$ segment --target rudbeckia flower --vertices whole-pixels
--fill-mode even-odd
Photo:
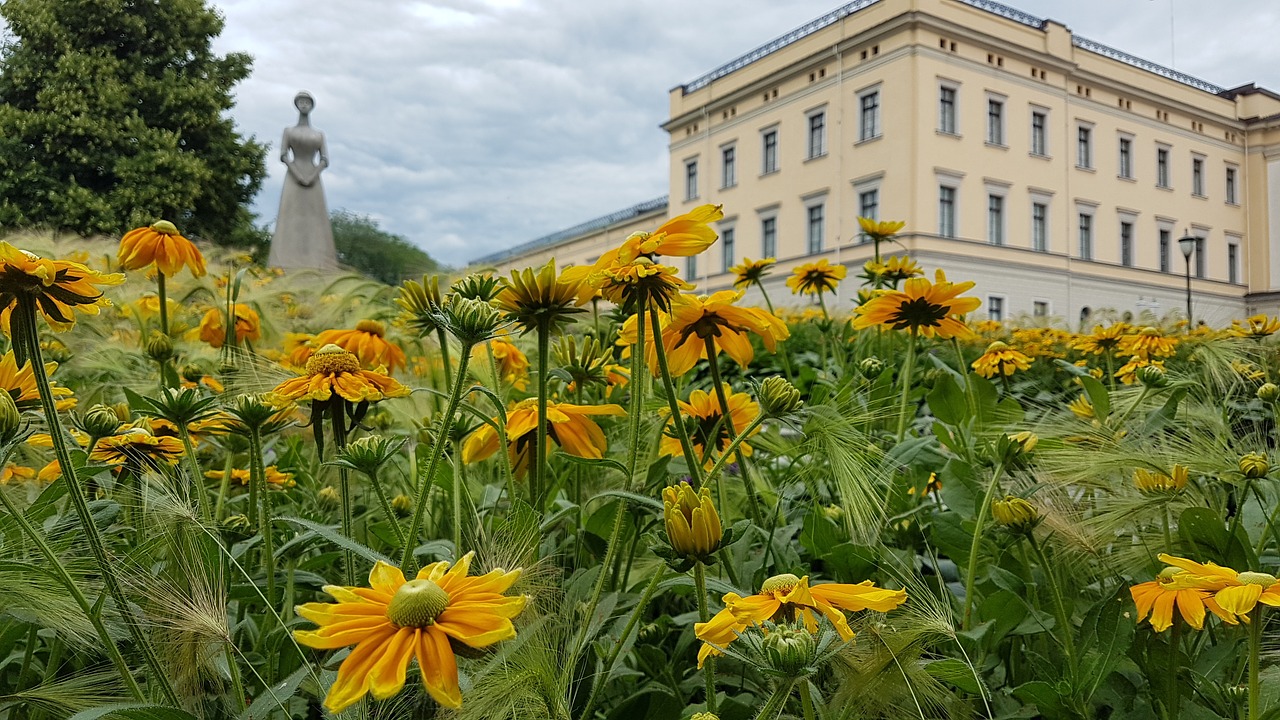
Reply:
[[[800,265],[793,269],[792,274],[786,281],[786,286],[792,290],[793,294],[820,294],[824,292],[835,292],[839,282],[847,275],[847,267],[843,265],[832,265],[824,258],[814,262]]]
[[[13,462],[5,465],[2,472],[0,472],[0,485],[6,485],[16,481],[24,481],[28,482],[37,479],[37,471],[33,468],[13,464]]]
[[[1136,356],[1146,360],[1170,356],[1175,353],[1178,342],[1178,338],[1163,335],[1159,329],[1154,327],[1143,327],[1137,333],[1127,334],[1121,338],[1117,348],[1119,354]]]
[[[162,465],[172,465],[184,454],[183,442],[174,437],[158,437],[141,428],[131,428],[118,434],[102,438],[98,441],[90,455],[91,460],[112,465],[127,465],[136,470],[150,469],[155,471]]]
[[[353,330],[327,330],[320,333],[310,342],[313,347],[322,347],[329,344],[334,344],[354,354],[365,368],[371,369],[383,366],[393,372],[406,366],[406,357],[404,351],[386,339],[386,327],[382,322],[366,319],[358,322]]]
[[[1162,554],[1157,557],[1163,562],[1186,572],[1178,578],[1189,586],[1213,593],[1213,598],[1223,611],[1245,619],[1259,603],[1280,608],[1280,580],[1268,573],[1246,571],[1240,572],[1210,563],[1202,564],[1183,558]]]
[[[807,577],[798,577],[792,574],[781,574],[765,580],[758,594],[744,597],[732,592],[722,597],[726,607],[706,623],[695,623],[695,636],[704,642],[698,654],[698,666],[702,666],[707,657],[723,654],[719,649],[727,645],[749,626],[771,620],[799,618],[810,632],[817,632],[817,613],[821,613],[834,627],[844,641],[852,641],[854,634],[843,611],[873,610],[888,613],[907,599],[905,591],[880,588],[868,581],[858,584],[826,584],[810,586]]]
[[[625,416],[625,412],[621,406],[611,404],[594,406],[547,402],[547,436],[566,452],[578,457],[600,459],[608,448],[604,433],[591,417],[600,415]],[[513,405],[507,413],[506,430],[512,466],[518,474],[525,472],[531,463],[538,422],[537,398],[529,398]],[[485,423],[468,437],[462,446],[462,459],[464,463],[476,462],[487,458],[499,449],[499,438],[494,428]]]
[[[630,262],[643,255],[652,256],[678,256],[685,257],[699,254],[712,245],[719,236],[708,224],[723,219],[722,205],[707,204],[698,207],[688,213],[669,219],[653,232],[637,232],[628,237],[616,252],[618,260],[625,263]]]
[[[1130,592],[1136,606],[1138,624],[1150,615],[1150,624],[1156,632],[1163,632],[1173,625],[1173,612],[1176,607],[1180,615],[1189,625],[1197,630],[1202,629],[1207,609],[1229,624],[1238,624],[1235,618],[1220,607],[1209,591],[1195,587],[1190,574],[1178,567],[1166,567],[1155,580],[1132,586]]]
[[[160,220],[147,227],[137,228],[125,234],[120,243],[118,257],[121,267],[125,270],[141,269],[154,264],[159,271],[169,277],[176,276],[184,266],[190,269],[194,277],[202,277],[206,272],[205,261],[199,249],[190,241],[181,235],[172,222]]]
[[[32,368],[29,361],[18,367],[14,353],[10,351],[0,357],[0,389],[6,390],[20,411],[39,409],[41,403]],[[62,387],[51,381],[51,390],[55,400],[56,409],[60,411],[69,409],[77,405],[71,388]],[[44,364],[46,375],[52,374],[58,366],[56,362]]]
[[[411,390],[380,371],[361,370],[359,360],[350,352],[331,344],[321,348],[306,363],[306,375],[284,381],[278,385],[269,393],[272,403],[277,405],[302,400],[328,401],[334,393],[351,402],[377,401],[390,397],[401,397],[409,395]]]
[[[36,307],[55,331],[69,330],[75,323],[75,312],[97,315],[100,308],[111,305],[98,286],[118,285],[124,282],[123,274],[102,274],[82,264],[64,260],[49,260],[17,248],[6,242],[0,242],[0,310],[4,313],[3,326],[9,328],[12,309],[20,297],[33,299]]]
[[[1238,337],[1261,339],[1280,331],[1280,319],[1273,319],[1264,314],[1256,314],[1243,321],[1233,319],[1232,326],[1228,331],[1229,334]]]
[[[561,325],[571,323],[573,315],[584,311],[578,307],[590,299],[580,295],[581,274],[566,271],[557,275],[555,262],[553,258],[545,265],[538,269],[513,270],[509,278],[502,278],[502,287],[496,298],[496,305],[528,333],[544,326],[553,331]]]
[[[952,283],[947,281],[944,272],[939,268],[932,283],[924,278],[911,278],[905,282],[903,290],[885,292],[855,308],[854,328],[861,329],[878,325],[893,329],[908,329],[915,333],[926,337],[953,338],[966,338],[974,335],[960,317],[976,309],[981,305],[981,299],[958,296],[974,286],[975,282]]]
[[[1123,337],[1130,333],[1132,329],[1127,323],[1119,322],[1106,327],[1096,325],[1091,334],[1078,336],[1072,344],[1073,348],[1083,353],[1107,355],[1115,351]]]
[[[528,598],[503,595],[518,579],[522,571],[496,569],[480,577],[467,575],[474,553],[467,553],[452,566],[444,561],[425,566],[413,580],[407,580],[399,569],[379,561],[369,575],[370,588],[327,586],[323,588],[337,603],[309,603],[295,607],[297,614],[319,625],[319,629],[294,631],[295,640],[306,646],[324,650],[355,646],[342,663],[324,701],[326,708],[336,714],[359,701],[367,692],[377,699],[388,699],[403,690],[409,661],[416,656],[425,690],[442,706],[456,710],[462,705],[454,643],[478,650],[517,636],[511,619],[521,614]]]
[[[679,295],[673,299],[661,336],[664,347],[668,355],[669,371],[674,376],[682,375],[692,369],[699,359],[708,358],[706,340],[710,339],[718,350],[724,351],[744,369],[750,364],[754,354],[748,333],[758,335],[769,352],[776,352],[777,341],[786,339],[791,335],[785,323],[772,314],[757,308],[743,308],[735,305],[742,297],[744,293],[725,290],[707,296]],[[647,354],[653,374],[657,376],[660,370],[655,351]]]
[[[744,257],[743,261],[738,265],[730,268],[730,272],[735,274],[734,288],[739,288],[761,282],[764,277],[768,275],[772,267],[777,261],[773,258],[767,258],[759,260],[753,260]]]
[[[873,219],[865,217],[858,217],[859,226],[863,233],[876,242],[880,242],[888,239],[897,233],[904,227],[906,223],[902,221],[877,221]]]
[[[261,339],[261,320],[256,311],[247,304],[234,303],[235,324],[234,331],[236,344],[247,341],[256,342]],[[219,349],[225,344],[227,337],[223,308],[212,308],[203,317],[198,328],[198,337],[215,349]]]
[[[1158,495],[1165,494],[1175,494],[1180,492],[1187,486],[1189,475],[1188,469],[1183,465],[1175,464],[1170,472],[1154,471],[1141,468],[1135,470],[1134,477],[1135,486],[1141,493]]]
[[[1140,355],[1133,355],[1126,363],[1114,373],[1114,377],[1119,378],[1124,385],[1132,384],[1138,380],[1137,374],[1139,369],[1150,366],[1164,369],[1164,360],[1152,360]]]
[[[983,355],[976,359],[971,365],[977,374],[986,378],[992,378],[998,376],[1010,376],[1017,372],[1029,369],[1032,359],[1017,350],[1010,348],[1005,342],[997,341],[989,345]]]
[[[861,277],[874,284],[878,282],[895,286],[902,281],[914,277],[923,275],[924,271],[913,259],[906,255],[900,256],[896,255],[879,262],[873,259],[867,261],[864,265],[864,272]]]
[[[715,454],[724,452],[732,441],[729,428],[723,420],[723,412],[715,392],[693,390],[688,401],[679,401],[681,416],[680,422],[691,421],[690,439],[698,456],[703,458],[705,468],[710,469],[715,463]],[[744,429],[760,414],[759,406],[746,392],[734,392],[731,386],[726,383],[723,387],[727,397],[733,428]],[[673,430],[666,430],[660,442],[659,453],[675,457],[683,457],[683,449]],[[753,450],[747,442],[741,442],[736,452],[748,457],[752,455]],[[751,435],[758,433],[758,427]]]
[[[265,466],[264,479],[266,483],[288,488],[296,485],[292,473],[281,472],[275,465]],[[243,486],[248,486],[251,480],[250,469],[232,468],[230,480]],[[220,480],[225,476],[222,470],[208,470],[204,476],[210,479]]]

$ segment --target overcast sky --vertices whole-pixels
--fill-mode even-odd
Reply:
[[[216,0],[228,23],[216,48],[249,52],[255,59],[252,76],[238,87],[235,117],[241,131],[270,143],[269,175],[255,206],[262,222],[274,222],[284,172],[278,157],[281,131],[297,121],[291,99],[302,88],[317,98],[312,123],[326,133],[332,167],[323,176],[330,207],[365,214],[453,265],[667,193],[667,135],[657,127],[668,116],[667,90],[841,5],[838,0]],[[1252,82],[1280,91],[1280,2],[1267,0],[1015,0],[1018,9],[1062,22],[1076,33],[1226,87]]]

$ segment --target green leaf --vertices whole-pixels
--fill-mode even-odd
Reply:
[[[270,717],[272,709],[279,708],[288,709],[288,702],[296,693],[299,687],[311,673],[312,669],[310,665],[303,665],[284,680],[269,688],[265,688],[261,693],[239,718],[243,720],[255,720]]]
[[[288,516],[275,517],[275,521],[283,521],[298,525],[314,533],[322,538],[371,562],[382,562],[395,565],[390,559],[378,552],[360,543],[341,535],[337,528],[333,526],[322,525],[306,519]]]
[[[627,474],[627,469],[623,464],[608,458],[585,458],[576,456],[569,453],[561,453],[561,457],[575,464],[584,465],[591,467],[607,468],[617,471],[625,477]]]
[[[1091,376],[1081,375],[1078,379],[1094,409],[1095,418],[1104,423],[1110,412],[1110,400],[1109,393],[1103,384]]]
[[[664,509],[663,503],[655,498],[648,496],[630,492],[617,490],[608,490],[596,493],[591,499],[611,497],[609,498],[621,498],[633,504],[649,508],[660,515],[663,513]]]
[[[1013,696],[1024,702],[1033,703],[1045,718],[1057,718],[1062,716],[1063,710],[1058,693],[1054,686],[1047,682],[1041,681],[1032,681],[1013,689]]]
[[[1128,616],[1132,607],[1131,596],[1127,587],[1121,585],[1113,595],[1095,605],[1086,617],[1081,630],[1083,654],[1080,666],[1080,678],[1089,684],[1083,698],[1087,700],[1093,696],[1125,657],[1133,640],[1135,624]]]
[[[927,402],[930,410],[935,417],[942,422],[953,426],[961,424],[966,418],[968,414],[968,407],[964,393],[954,378],[948,375],[944,375],[937,380],[933,389],[927,396]]]
[[[70,720],[199,720],[196,716],[183,710],[159,705],[147,704],[120,704],[95,708],[81,712],[71,716]]]
[[[1228,530],[1220,514],[1212,509],[1195,507],[1184,510],[1181,514],[1178,523],[1179,534],[1198,554],[1226,566],[1250,568],[1258,567],[1258,558],[1242,527],[1232,536]]]

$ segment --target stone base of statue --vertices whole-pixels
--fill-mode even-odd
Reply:
[[[290,175],[286,175],[278,214],[269,254],[268,266],[289,269],[337,269],[338,265],[330,220],[322,184],[318,177],[310,186],[302,186]]]

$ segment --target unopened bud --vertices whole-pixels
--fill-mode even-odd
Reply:
[[[399,518],[405,518],[409,517],[413,509],[413,502],[411,498],[403,494],[397,494],[391,501],[392,512]]]
[[[1151,388],[1160,388],[1164,387],[1169,383],[1164,369],[1155,365],[1147,365],[1137,369],[1136,374],[1137,379],[1144,385]]]
[[[476,345],[492,338],[502,322],[502,314],[489,303],[460,296],[453,296],[445,307],[445,315],[448,329],[461,342],[466,345]]]
[[[785,677],[796,678],[806,676],[811,672],[816,648],[816,641],[813,635],[803,628],[792,628],[788,626],[779,626],[769,633],[763,642],[765,656],[771,668]]]
[[[335,508],[341,503],[341,497],[338,491],[334,488],[330,486],[325,486],[319,490],[317,497],[320,504],[327,508]]]
[[[1269,461],[1266,455],[1260,453],[1252,452],[1243,456],[1239,459],[1238,466],[1240,471],[1246,478],[1253,479],[1257,479],[1266,476],[1269,471]]]
[[[859,364],[859,369],[862,374],[869,379],[877,377],[883,372],[885,366],[882,360],[877,357],[872,356],[863,359]]]
[[[764,380],[761,384],[759,392],[759,397],[761,412],[768,417],[779,418],[796,412],[803,404],[800,391],[784,378],[779,376],[772,376]]]
[[[1256,392],[1257,398],[1268,404],[1275,403],[1280,397],[1280,387],[1273,383],[1265,383],[1258,388]]]
[[[100,403],[89,408],[82,417],[82,425],[85,432],[89,434],[91,438],[97,439],[114,435],[120,429],[121,421],[114,408]]]
[[[0,440],[6,444],[12,439],[21,426],[21,414],[14,400],[8,391],[0,389]]]
[[[168,336],[162,333],[154,332],[147,341],[144,348],[147,355],[153,360],[161,363],[166,362],[172,358],[174,353],[174,349],[172,341]]]
[[[1036,508],[1024,499],[1012,496],[1007,496],[1002,500],[994,502],[991,508],[992,516],[998,524],[1016,533],[1028,533],[1038,524],[1040,517]]]

